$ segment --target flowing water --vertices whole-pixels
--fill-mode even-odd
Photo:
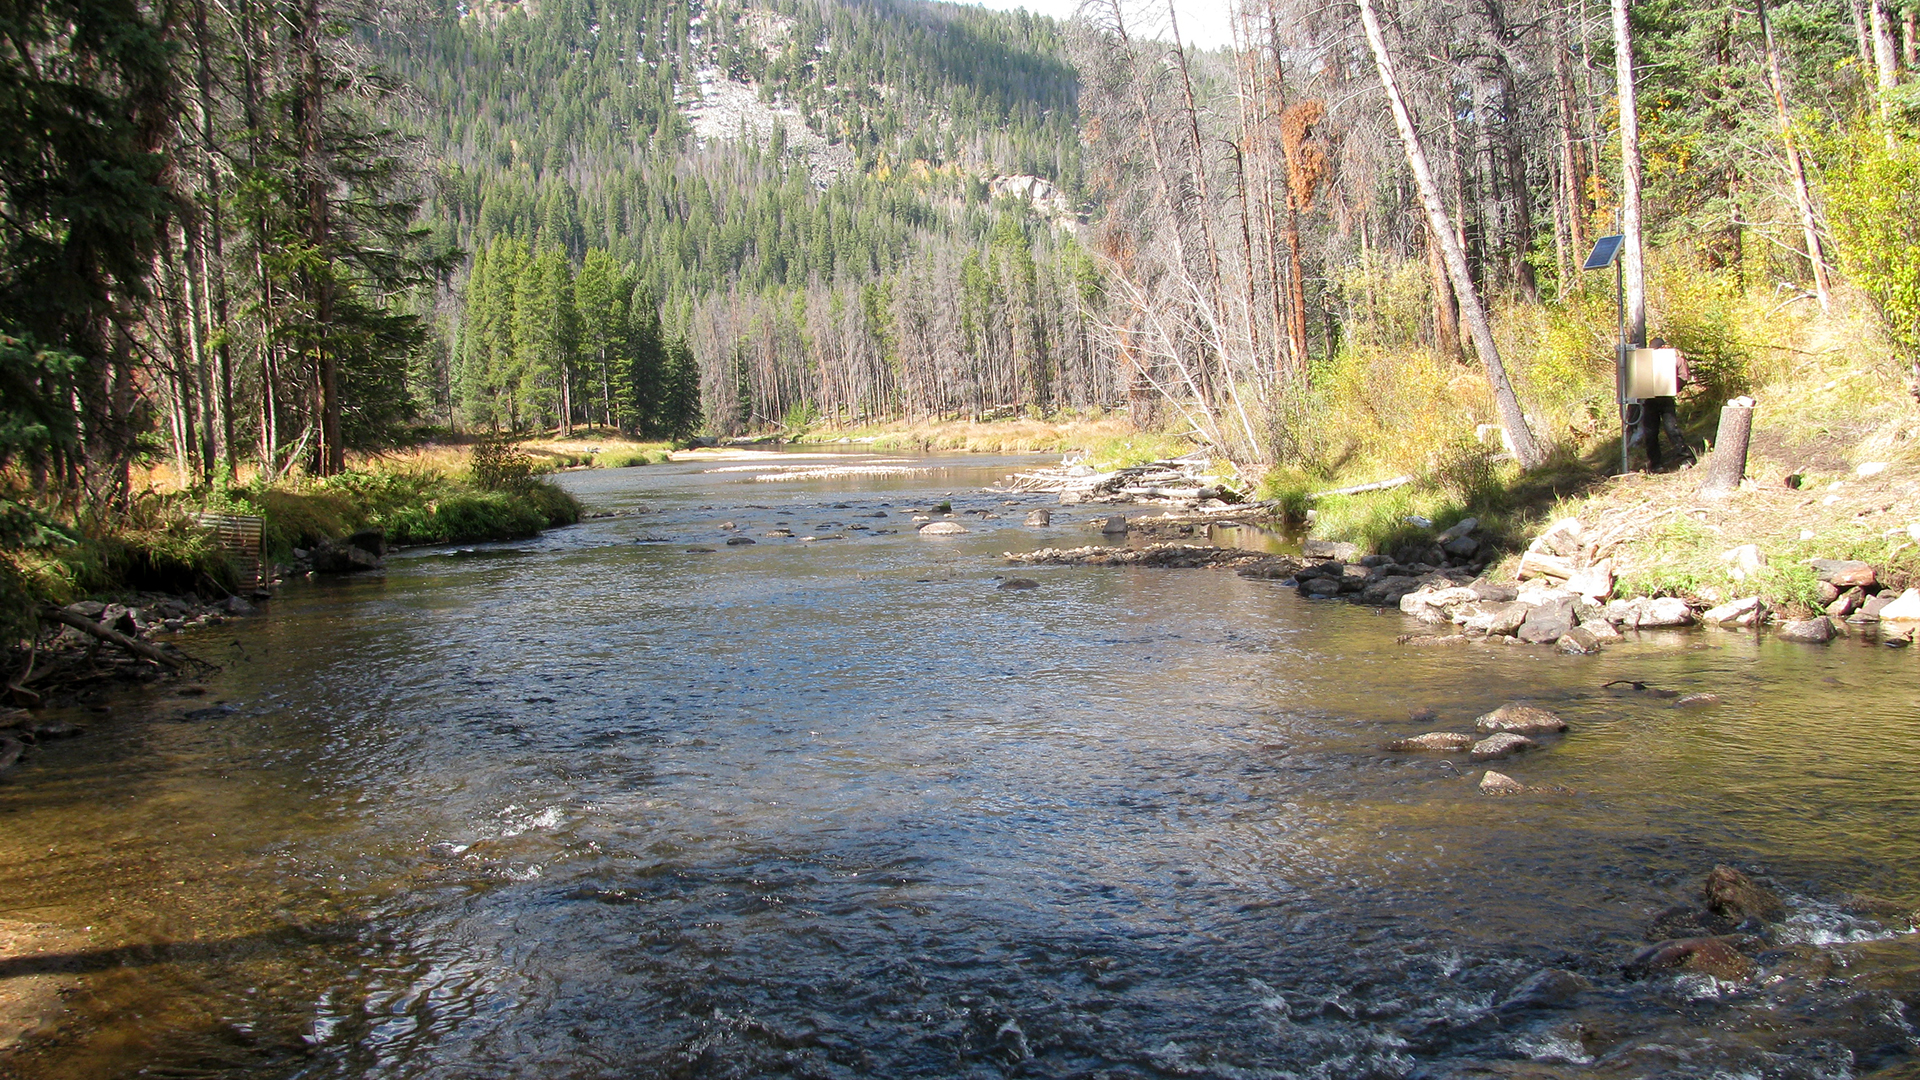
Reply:
[[[518,543],[397,553],[383,574],[288,585],[263,617],[194,633],[183,644],[225,665],[194,698],[167,686],[122,702],[83,739],[52,745],[0,790],[0,918],[75,927],[88,945],[0,961],[0,982],[50,970],[80,973],[60,1028],[0,1062],[19,1077],[961,1077],[1852,1076],[1913,1060],[1920,949],[1895,914],[1920,904],[1919,654],[1859,640],[1806,648],[1730,633],[1648,634],[1590,658],[1520,648],[1404,649],[1399,613],[1304,599],[1284,585],[1210,570],[1005,566],[1001,551],[1092,542],[1096,508],[1064,508],[1049,529],[1020,524],[1045,498],[982,491],[1025,460],[933,457],[900,471],[777,480],[751,460],[569,474],[562,481],[608,517]],[[1748,868],[1788,899],[1760,978],[1731,984],[1696,975],[1627,982],[1618,973],[1658,910],[1691,900],[1716,862]],[[1380,750],[1389,738],[1450,727],[1519,697],[1567,716],[1571,733],[1500,768],[1541,791],[1500,800],[1478,794],[1479,767]],[[1513,991],[1546,967],[1579,974],[1588,988],[1512,1002]],[[909,515],[948,499],[969,535],[919,537]],[[1705,709],[1605,683],[1619,679],[1722,699]]]

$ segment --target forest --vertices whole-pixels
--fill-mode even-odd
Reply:
[[[1622,232],[1630,338],[1644,342],[1649,314],[1718,392],[1750,380],[1755,348],[1743,318],[1864,302],[1890,364],[1909,364],[1920,341],[1920,100],[1914,89],[1916,7],[1879,0],[1798,0],[1778,6],[1660,0],[1376,0],[1330,6],[1245,0],[1230,50],[1185,48],[1162,9],[1095,1],[1071,22],[916,1],[551,0],[390,9],[348,0],[153,5],[139,0],[63,0],[9,9],[0,252],[0,450],[16,518],[32,504],[110,507],[132,490],[134,463],[170,460],[186,480],[341,472],[349,454],[436,431],[509,434],[599,426],[670,439],[902,418],[1128,411],[1143,425],[1187,430],[1242,464],[1332,470],[1354,455],[1498,424],[1523,464],[1608,421],[1614,333],[1610,276],[1576,269],[1596,236]]]

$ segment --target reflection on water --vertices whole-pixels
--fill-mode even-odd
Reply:
[[[1648,636],[1592,658],[1522,649],[1403,650],[1399,614],[1303,600],[1281,585],[1212,572],[1021,566],[1037,590],[999,590],[1002,550],[1093,543],[1102,508],[1063,508],[1045,530],[1019,524],[1036,499],[980,492],[1017,462],[934,457],[925,471],[771,481],[684,464],[566,476],[594,508],[631,512],[516,544],[399,554],[383,575],[289,587],[266,619],[204,632],[189,645],[227,664],[199,699],[160,690],[47,753],[1,793],[6,918],[91,927],[92,948],[67,959],[85,981],[66,1031],[10,1063],[23,1076],[215,1075],[326,1076],[1844,1076],[1904,1060],[1920,956],[1861,903],[1910,909],[1919,898],[1914,656],[1853,641],[1813,650],[1732,634]],[[1788,976],[1741,987],[1693,977],[1624,984],[1617,973],[1656,911],[1685,900],[1716,861],[1754,868],[1790,894]],[[1501,769],[1555,793],[1493,801],[1475,791],[1479,767],[1380,751],[1389,738],[1450,726],[1519,696],[1562,712],[1572,734]],[[1557,1008],[1500,1006],[1543,966],[1576,971],[1595,985]],[[1722,696],[1718,708],[1679,711],[1669,698],[1601,689],[1619,678]],[[911,513],[949,500],[967,535],[915,536]],[[237,706],[226,716],[184,718],[216,700]]]

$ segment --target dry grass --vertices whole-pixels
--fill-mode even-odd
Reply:
[[[801,441],[810,444],[835,444],[844,442],[890,452],[960,451],[991,454],[1084,451],[1135,434],[1132,424],[1122,416],[1041,421],[1022,418],[978,423],[971,421],[905,421],[848,429],[819,429],[808,433]]]

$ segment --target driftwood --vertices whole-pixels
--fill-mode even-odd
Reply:
[[[1307,494],[1307,499],[1317,499],[1326,497],[1350,495],[1403,486],[1415,482],[1417,477],[1411,474],[1407,474],[1376,482]]]
[[[113,644],[135,655],[176,671],[184,669],[189,663],[212,667],[204,662],[185,654],[173,655],[149,643],[127,636],[77,613],[60,608],[43,608],[40,617],[72,627],[105,642]]]

